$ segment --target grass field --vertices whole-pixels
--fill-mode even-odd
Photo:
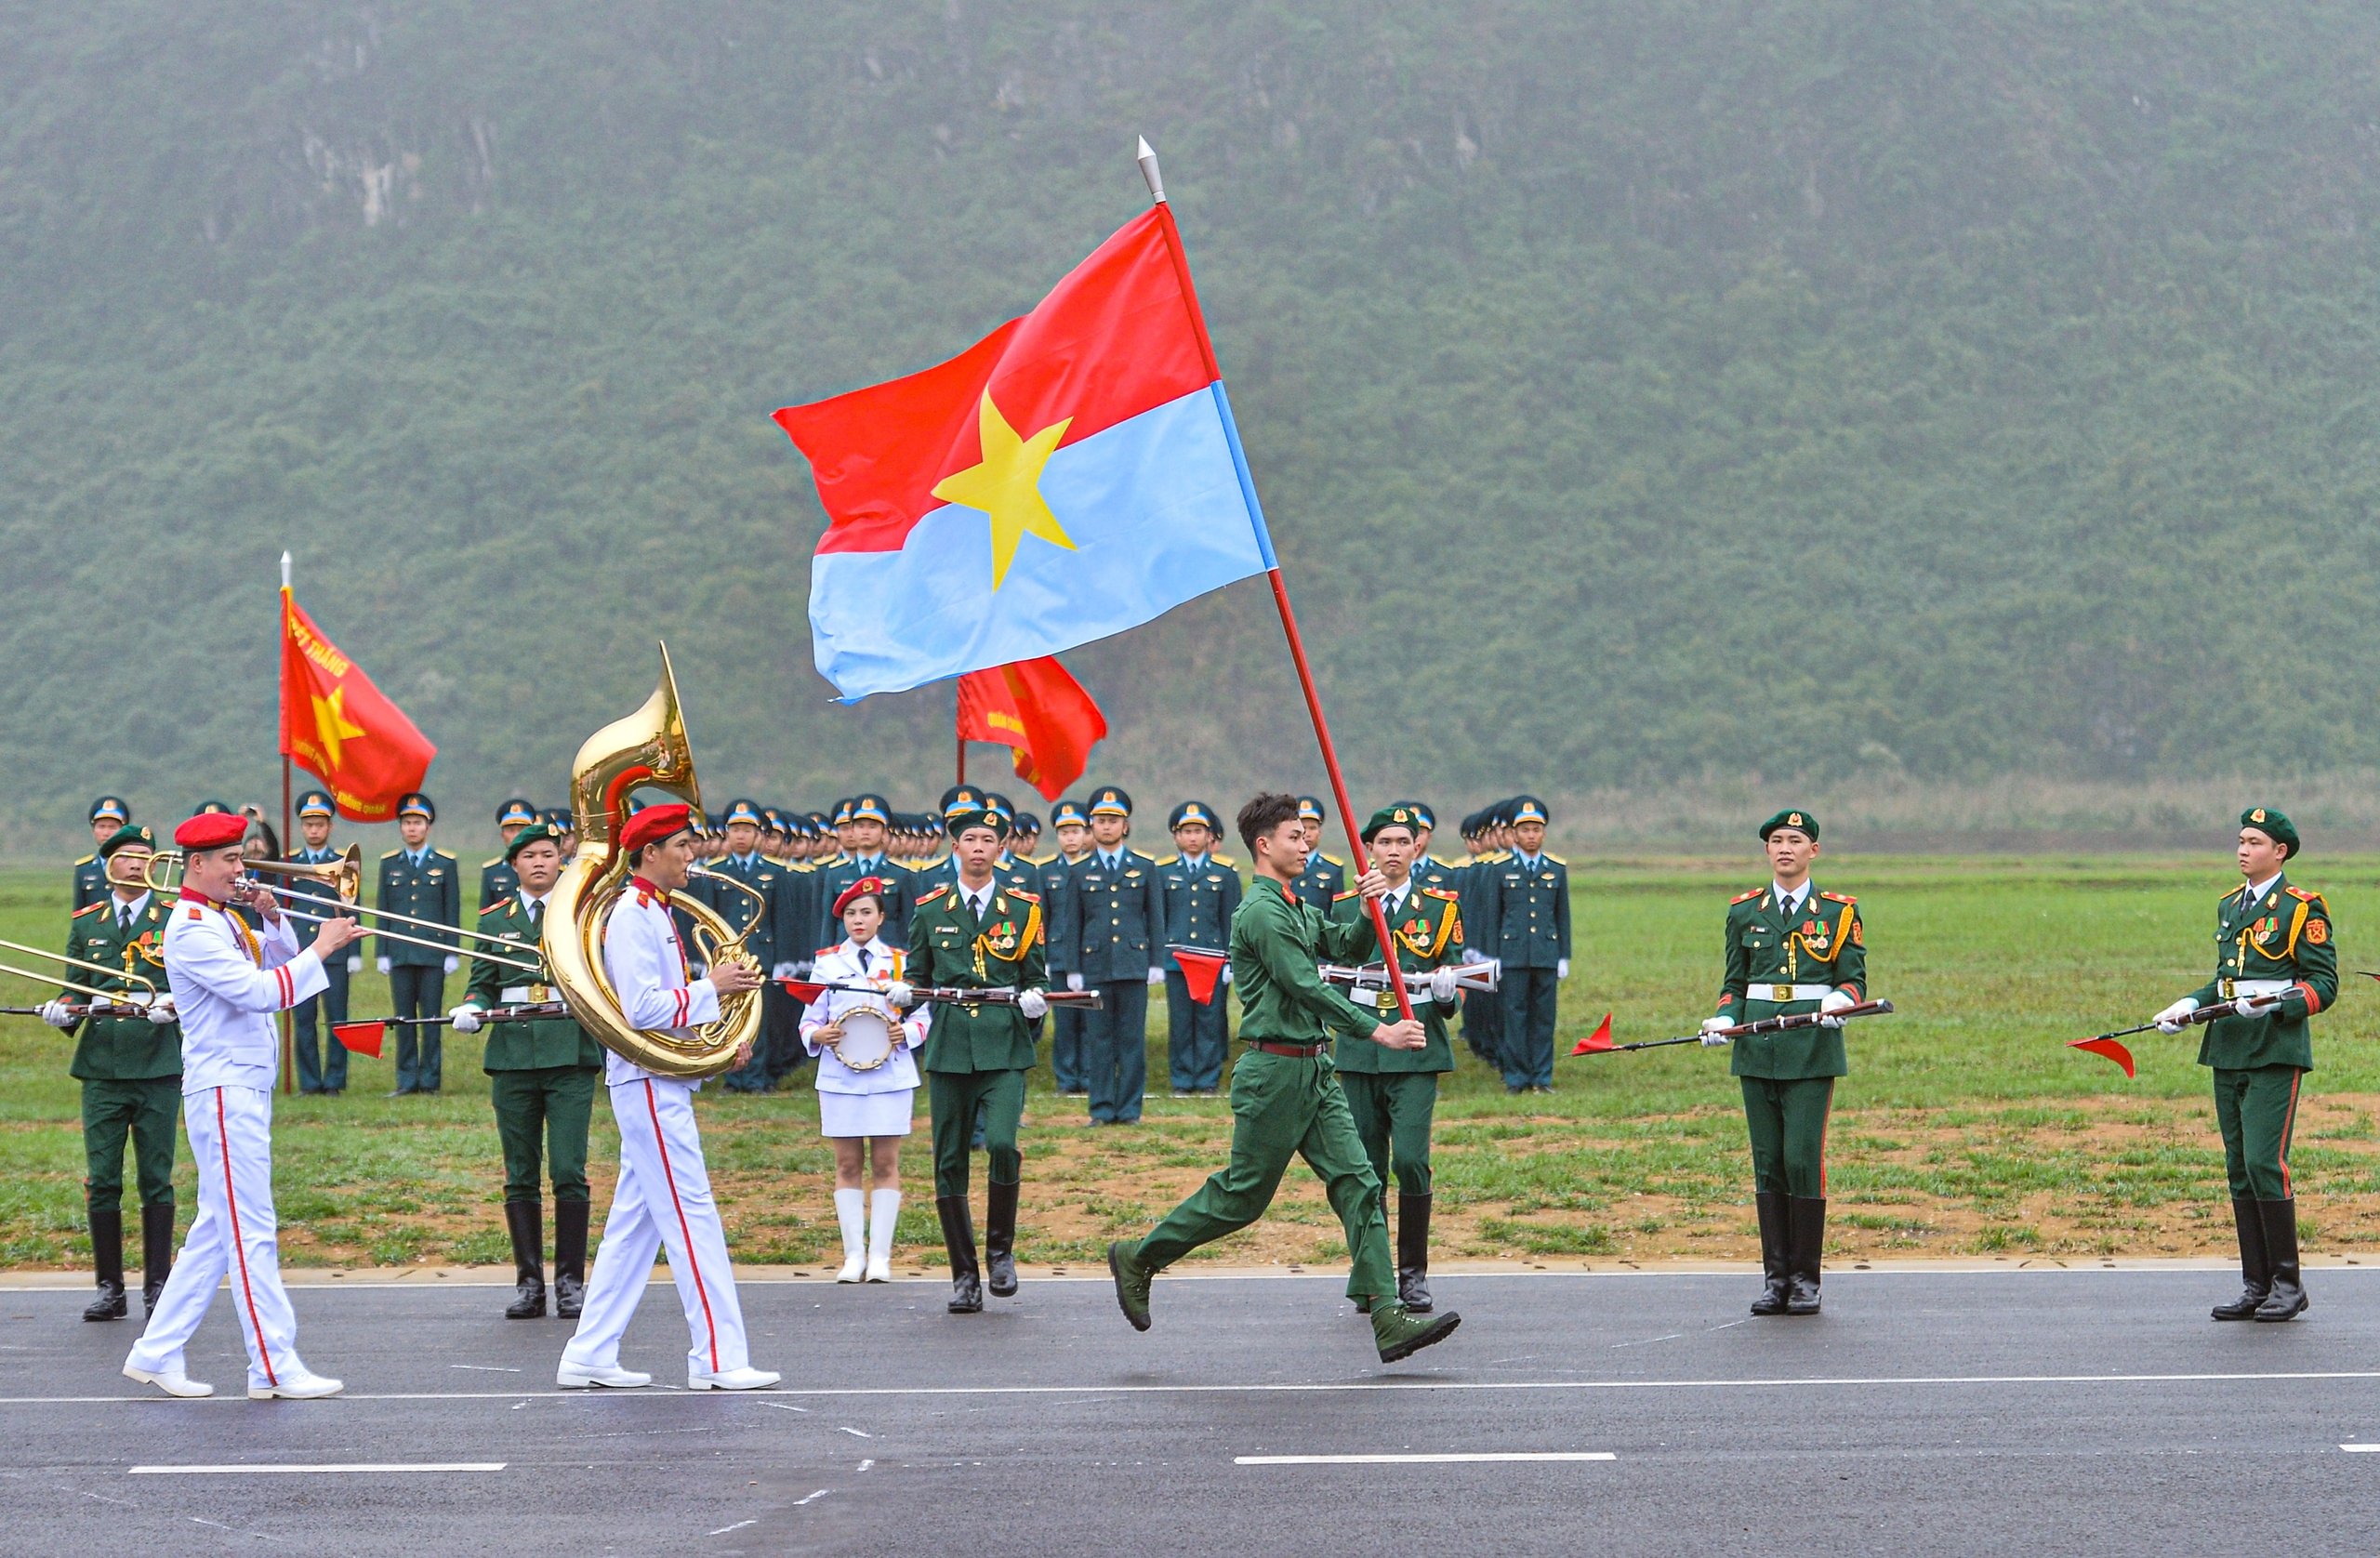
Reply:
[[[2137,1080],[2063,1041],[2137,1020],[2204,980],[2211,967],[2213,900],[2235,881],[2213,860],[1848,857],[1821,863],[1820,884],[1861,898],[1874,992],[1897,1003],[1898,1015],[1855,1025],[1831,1142],[1831,1245],[1840,1255],[2027,1252],[2139,1255],[2225,1251],[2230,1239],[2219,1151],[2193,1037],[2136,1039]],[[1509,1098],[1495,1074],[1465,1054],[1438,1105],[1438,1248],[1445,1256],[1739,1257],[1756,1252],[1738,1095],[1722,1053],[1687,1047],[1559,1062],[1554,1096]],[[345,1098],[281,1100],[274,1138],[284,1261],[303,1265],[503,1261],[499,1157],[474,1038],[450,1038],[443,1097],[387,1100],[390,1064],[356,1058]],[[1564,990],[1562,1050],[1609,1010],[1621,1040],[1687,1032],[1710,1007],[1726,898],[1763,880],[1758,862],[1669,858],[1575,861],[1576,973]],[[1093,1131],[1038,1071],[1028,1108],[1021,1259],[1062,1263],[1093,1259],[1107,1237],[1138,1229],[1221,1162],[1229,1132],[1224,1103],[1166,1098],[1161,1000],[1153,1018],[1148,1116],[1138,1129]],[[71,1267],[85,1261],[77,1086],[65,1073],[69,1044],[33,1018],[0,1019],[0,1267]],[[838,1258],[827,1155],[804,1071],[800,1087],[762,1099],[702,1095],[705,1141],[738,1259],[800,1265]],[[2380,1246],[2380,1058],[2368,1046],[2372,984],[2348,975],[2337,1008],[2321,1017],[2294,1161],[2308,1247],[2319,1252]],[[1325,1261],[1344,1252],[1312,1178],[1293,1168],[1273,1217],[1208,1253],[1228,1261]],[[2341,932],[2343,970],[2376,961],[2358,942],[2380,904],[2380,858],[2313,859],[2296,880],[2327,892]],[[0,937],[59,945],[65,909],[65,871],[0,871]],[[903,1260],[938,1261],[920,1102],[902,1229]],[[598,1207],[607,1199],[616,1144],[598,1105]],[[385,1012],[383,982],[368,972],[356,983],[354,1013]],[[32,985],[6,981],[8,1002],[40,998]],[[180,1163],[185,1219],[192,1176]]]

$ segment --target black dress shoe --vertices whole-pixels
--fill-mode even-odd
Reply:
[[[83,1311],[84,1321],[95,1322],[123,1319],[129,1315],[126,1288],[119,1278],[113,1281],[100,1281],[96,1299]]]
[[[2212,1307],[2211,1317],[2219,1321],[2253,1321],[2270,1293],[2271,1275],[2258,1204],[2251,1198],[2232,1201],[2244,1288],[2236,1300]]]

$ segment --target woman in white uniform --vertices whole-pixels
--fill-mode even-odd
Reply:
[[[847,933],[842,943],[818,952],[809,978],[827,984],[866,985],[879,995],[826,988],[805,1010],[799,1029],[806,1049],[813,1055],[823,1135],[833,1142],[836,1158],[835,1202],[846,1256],[838,1282],[889,1282],[890,1260],[901,1195],[898,1181],[899,1142],[912,1129],[913,1099],[920,1079],[912,1052],[925,1041],[928,1019],[922,1010],[905,1019],[896,1014],[907,1002],[902,952],[878,940],[884,917],[882,879],[866,876],[840,893],[832,908]],[[875,1181],[872,1196],[865,1190],[863,1157]]]

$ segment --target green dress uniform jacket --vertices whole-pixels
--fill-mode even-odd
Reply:
[[[500,855],[484,862],[482,868],[477,906],[482,909],[516,891],[519,885],[518,872]]]
[[[2321,894],[2288,885],[2284,875],[2251,902],[2247,886],[2226,894],[2217,905],[2216,976],[2191,995],[2200,1006],[2260,991],[2240,988],[2241,981],[2287,983],[2282,1002],[2268,1014],[2224,1018],[2205,1025],[2198,1058],[2201,1065],[2224,1070],[2246,1070],[2280,1064],[2303,1071],[2313,1069],[2308,1018],[2334,1003],[2337,985],[2337,956],[2329,909]]]
[[[156,1025],[142,1017],[93,1017],[77,1023],[78,1037],[69,1074],[81,1080],[135,1080],[180,1076],[182,1067],[178,1024]],[[73,915],[65,950],[69,956],[137,974],[162,991],[169,987],[161,947],[171,905],[160,894],[150,892],[127,929],[118,926],[112,894]],[[77,970],[76,982],[112,992],[130,992],[143,987],[132,978]],[[62,998],[79,1001],[85,997],[63,991]]]
[[[72,910],[77,912],[109,895],[111,891],[107,883],[104,864],[95,855],[87,855],[73,862]]]
[[[928,893],[911,915],[906,979],[913,985],[1014,990],[1047,987],[1049,974],[1042,905],[1037,896],[995,882],[985,918],[980,925],[957,888],[938,888]],[[1036,1060],[1030,1025],[1013,1003],[980,1005],[937,1004],[922,1055],[926,1071],[959,1073],[1031,1069]]]
[[[1773,885],[1732,899],[1726,919],[1724,973],[1715,1013],[1738,1023],[1817,1010],[1827,989],[1841,989],[1857,1000],[1866,998],[1864,932],[1855,898],[1819,890],[1813,882],[1791,919],[1779,908]],[[1732,1040],[1732,1075],[1782,1080],[1841,1076],[1848,1073],[1842,1028],[1814,1027]],[[1782,1000],[1778,985],[1820,990]]]
[[[1446,890],[1413,886],[1390,921],[1401,968],[1406,973],[1424,972],[1459,962],[1462,944],[1461,910],[1455,894]],[[1415,1016],[1422,1021],[1429,1041],[1419,1050],[1393,1050],[1364,1036],[1342,1035],[1336,1043],[1335,1061],[1339,1072],[1361,1074],[1442,1073],[1456,1069],[1447,1023],[1459,1008],[1458,1002],[1440,1004],[1424,998],[1413,1002]],[[1360,933],[1362,960],[1378,959],[1378,943],[1362,896],[1352,891],[1342,893],[1332,908],[1333,922],[1352,926]],[[1400,1016],[1392,992],[1381,990],[1375,1023],[1395,1022]]]
[[[1164,899],[1155,860],[1128,847],[1119,851],[1116,866],[1110,870],[1096,849],[1071,865],[1067,889],[1051,941],[1050,968],[1062,974],[1080,974],[1087,985],[1146,979],[1148,970],[1160,960],[1165,919]]]
[[[1310,853],[1306,865],[1297,879],[1295,890],[1300,900],[1327,913],[1341,892],[1345,890],[1346,869],[1344,862],[1317,849]]]
[[[540,969],[535,975],[481,957],[472,958],[466,998],[483,1008],[560,999],[540,949],[541,916],[534,918],[517,891],[480,911],[477,931],[520,944],[519,957],[536,957]],[[602,1047],[569,1017],[547,1020],[492,1023],[483,1028],[483,1070],[488,1073],[570,1066],[600,1068],[605,1060]]]
[[[420,865],[416,865],[403,849],[389,851],[380,860],[377,906],[452,928],[460,926],[460,870],[456,857],[433,848],[425,851]],[[438,931],[400,923],[394,927],[406,934],[443,945],[448,951],[380,937],[376,952],[395,966],[440,966],[456,950],[456,938]]]

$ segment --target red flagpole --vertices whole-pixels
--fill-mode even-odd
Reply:
[[[282,795],[280,840],[284,856],[288,854],[287,845],[291,838],[292,809],[292,767],[290,756],[284,750],[281,759]],[[296,1081],[294,1037],[294,1016],[286,1010],[281,1014],[283,1047],[283,1083],[284,1096],[295,1092]],[[291,556],[285,549],[281,559],[283,598],[285,602],[291,585]],[[276,642],[276,665],[280,662],[288,632],[285,605],[279,626],[280,641]],[[283,699],[287,697],[286,686],[282,689]],[[326,1017],[326,1008],[319,1008],[320,1011]]]
[[[1281,570],[1276,561],[1266,573],[1358,878],[1369,869],[1366,851]],[[1194,288],[1183,245],[1161,184],[1156,153],[1143,139],[1137,158],[1156,207],[1194,332],[1212,383],[1220,384],[1223,376]],[[1379,900],[1366,901],[1402,1019],[1414,1021],[1414,1010],[1405,986],[1394,939]],[[1242,477],[1254,510],[1252,482],[1242,466]],[[1226,432],[1231,434],[1236,453],[1236,437],[1226,417]]]

